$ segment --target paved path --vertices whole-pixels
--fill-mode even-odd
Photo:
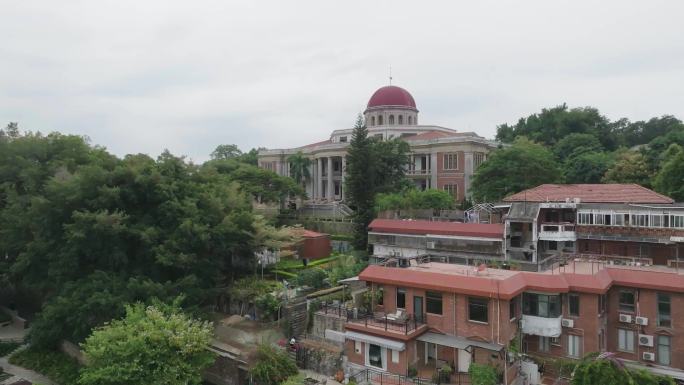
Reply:
[[[58,385],[46,377],[34,371],[10,364],[8,361],[8,357],[0,357],[0,367],[2,367],[5,372],[12,374],[17,377],[25,379],[31,382],[36,383],[43,385]]]

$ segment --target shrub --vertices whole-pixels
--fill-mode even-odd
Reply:
[[[7,322],[11,322],[12,321],[12,317],[4,311],[5,310],[0,309],[0,324]]]
[[[482,365],[474,363],[471,363],[469,369],[469,373],[472,385],[496,385],[498,382],[498,377],[495,368],[487,365]]]
[[[277,298],[273,295],[269,293],[262,295],[256,299],[256,305],[259,310],[261,314],[260,318],[263,320],[276,319],[280,308],[280,303]]]
[[[58,351],[31,347],[20,351],[10,356],[9,361],[12,364],[33,370],[46,376],[57,383],[65,385],[77,384],[79,376],[79,366],[77,361]]]
[[[9,354],[15,350],[20,346],[20,344],[15,342],[8,342],[0,341],[0,357],[3,357]]]
[[[325,279],[327,278],[327,274],[324,270],[317,268],[313,268],[305,270],[298,273],[296,280],[296,284],[300,286],[307,286],[311,287],[315,289],[319,289],[325,286]]]
[[[285,351],[276,348],[270,345],[260,345],[257,351],[256,363],[250,371],[251,374],[258,385],[278,385],[290,377],[298,374],[298,370],[293,360]]]

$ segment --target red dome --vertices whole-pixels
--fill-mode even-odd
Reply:
[[[378,89],[371,97],[368,103],[367,108],[383,106],[402,106],[416,109],[416,105],[414,99],[410,93],[401,87],[393,86],[386,86]]]

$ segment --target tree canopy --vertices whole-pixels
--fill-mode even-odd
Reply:
[[[396,193],[381,193],[376,196],[375,203],[375,208],[376,212],[388,210],[411,209],[452,209],[454,206],[454,200],[453,196],[444,190],[432,189],[421,191],[414,188],[410,188]]]
[[[476,171],[472,180],[472,194],[475,199],[481,201],[497,201],[510,194],[545,183],[552,183],[561,181],[562,174],[558,163],[549,149],[542,145],[533,142],[525,138],[519,138],[511,145],[495,150],[489,157]]]
[[[84,353],[89,364],[82,369],[79,384],[87,385],[177,385],[200,384],[202,379],[201,372],[215,361],[213,355],[208,349],[212,334],[210,323],[197,321],[188,317],[179,310],[169,306],[146,306],[139,304],[126,306],[126,316],[122,319],[113,321],[109,324],[96,329],[83,345]]]

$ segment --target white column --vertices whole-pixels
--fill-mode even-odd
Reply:
[[[438,186],[437,181],[437,171],[438,173],[437,166],[438,162],[437,161],[437,153],[431,153],[430,156],[430,180],[431,188],[435,190]]]
[[[341,181],[340,183],[341,195],[343,201],[345,198],[345,185],[346,165],[346,156],[343,155],[341,158],[342,165],[341,168]]]
[[[327,183],[327,197],[329,201],[333,201],[334,199],[334,194],[333,173],[333,158],[328,156],[327,161],[327,172],[328,176]]]
[[[317,182],[316,180],[317,185],[316,198],[318,199],[322,198],[322,168],[323,170],[322,163],[322,158],[318,158],[317,161]]]

